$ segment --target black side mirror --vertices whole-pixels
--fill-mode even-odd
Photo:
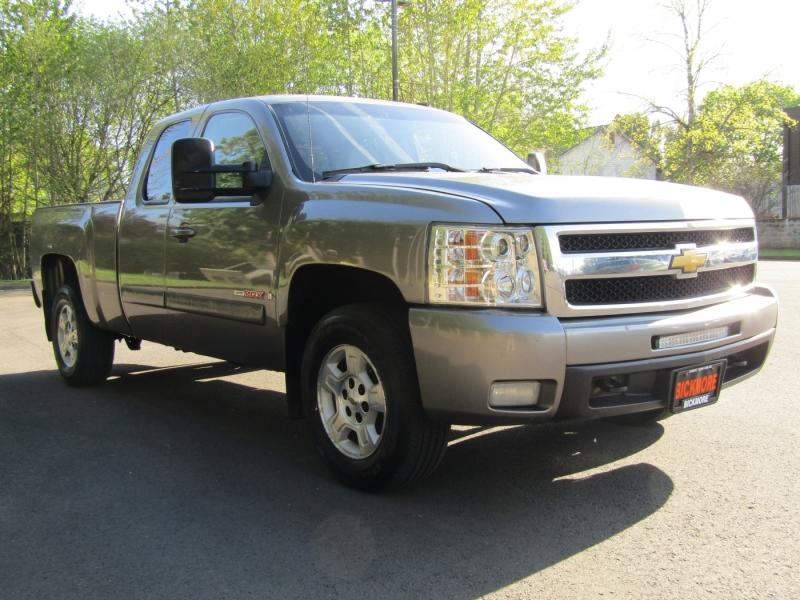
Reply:
[[[212,170],[214,157],[214,145],[211,140],[204,138],[185,138],[176,140],[172,146],[172,155],[171,159],[173,196],[177,202],[202,202],[209,201],[214,198],[215,176]]]
[[[271,187],[273,176],[270,170],[256,170],[256,164],[248,160],[240,165],[222,165],[214,164],[214,145],[211,140],[204,138],[183,138],[175,141],[172,146],[172,173],[173,195],[177,202],[207,202],[218,196],[252,196],[251,205],[259,205],[263,199],[259,193]],[[241,175],[242,183],[241,187],[216,188],[216,176],[220,173],[235,173]]]

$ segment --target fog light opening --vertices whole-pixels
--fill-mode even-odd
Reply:
[[[614,375],[612,376],[601,377],[593,379],[593,388],[591,396],[622,394],[628,393],[628,375]]]

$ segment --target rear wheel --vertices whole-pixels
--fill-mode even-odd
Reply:
[[[54,353],[60,374],[69,385],[78,386],[89,386],[107,379],[112,366],[114,353],[114,339],[113,335],[94,326],[89,320],[79,296],[70,285],[65,285],[55,294],[51,314],[51,328]]]
[[[376,490],[390,485],[401,486],[429,475],[438,465],[446,448],[449,425],[429,420],[422,410],[415,367],[407,327],[400,316],[373,305],[352,305],[335,310],[320,321],[310,335],[303,358],[302,373],[302,391],[304,406],[315,445],[325,461],[337,476],[347,484],[361,489]]]

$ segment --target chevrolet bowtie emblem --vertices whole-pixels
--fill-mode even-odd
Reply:
[[[669,269],[679,269],[682,271],[676,276],[680,278],[696,277],[698,269],[706,264],[707,254],[703,253],[699,253],[694,249],[688,248],[684,248],[679,255],[673,256],[670,262]]]

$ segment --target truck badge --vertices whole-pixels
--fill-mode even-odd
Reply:
[[[694,248],[685,248],[680,251],[680,255],[673,256],[669,265],[669,269],[680,269],[681,273],[677,274],[677,278],[686,278],[697,277],[697,273],[699,268],[703,267],[706,263],[708,254],[702,253],[698,253]]]
[[[236,296],[242,297],[250,299],[255,299],[260,300],[264,298],[266,294],[266,292],[262,290],[234,290],[233,293]]]

